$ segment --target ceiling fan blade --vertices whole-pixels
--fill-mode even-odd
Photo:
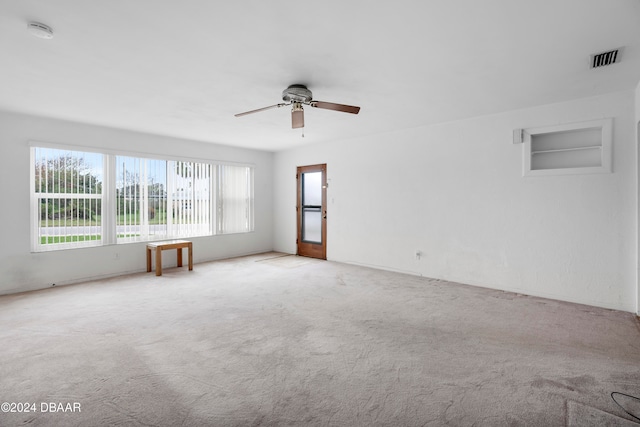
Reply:
[[[301,109],[292,110],[292,127],[293,129],[302,128],[304,127],[304,111],[300,108]]]
[[[235,114],[235,117],[239,117],[267,110],[275,108],[279,108],[283,106],[290,105],[286,103],[282,103],[278,104],[269,106],[241,113]]]
[[[334,103],[319,101],[313,101],[309,104],[313,107],[349,113],[356,114],[360,111],[360,107],[356,106],[352,106]]]

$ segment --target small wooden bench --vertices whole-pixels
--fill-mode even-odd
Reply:
[[[183,248],[188,248],[188,264],[189,270],[193,270],[193,257],[192,242],[184,240],[174,240],[168,241],[150,243],[146,245],[147,263],[147,273],[152,271],[152,257],[151,253],[153,249],[156,251],[156,263],[155,268],[157,277],[162,275],[162,251],[166,250],[175,249],[177,250],[177,266],[182,268],[182,252]]]

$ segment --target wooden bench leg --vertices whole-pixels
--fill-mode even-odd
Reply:
[[[193,270],[193,254],[192,243],[189,243],[188,246],[188,266],[189,270]]]
[[[161,276],[162,274],[162,251],[159,247],[157,248],[156,249],[156,276]]]
[[[148,246],[146,249],[146,250],[147,272],[151,272],[152,270],[151,250]]]
[[[177,253],[177,267],[182,267],[182,262],[183,256],[182,258],[183,252],[183,248],[178,248],[176,249]]]

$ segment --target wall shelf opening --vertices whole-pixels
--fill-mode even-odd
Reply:
[[[591,121],[539,128],[524,129],[523,166],[523,176],[601,173],[611,173],[612,118]]]

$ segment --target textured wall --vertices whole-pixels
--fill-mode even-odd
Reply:
[[[4,161],[0,172],[0,197],[2,204],[0,211],[0,224],[4,225],[0,250],[0,294],[18,292],[101,277],[146,270],[145,243],[135,243],[41,253],[30,253],[30,236],[29,141],[40,141],[128,152],[138,155],[152,154],[255,164],[255,232],[251,233],[194,238],[194,258],[196,262],[271,250],[273,245],[272,222],[272,169],[273,153],[235,148],[94,126],[9,113],[0,113],[0,158]],[[167,266],[175,265],[175,251],[165,254]]]
[[[636,236],[638,237],[636,241],[637,254],[636,285],[637,301],[636,312],[640,317],[640,239],[640,186],[638,170],[636,168],[636,186],[637,190],[636,197],[637,206],[636,211]],[[635,97],[635,122],[637,125],[635,128],[636,132],[635,136],[636,146],[636,157],[638,166],[640,169],[640,82],[636,88]]]
[[[634,93],[629,91],[467,120],[314,146],[276,153],[274,167],[275,187],[275,249],[295,253],[295,166],[328,163],[328,259],[366,265],[466,283],[628,311],[636,311],[636,160],[634,112]],[[548,126],[596,119],[614,117],[613,174],[601,174],[540,177],[522,177],[522,145],[512,145],[512,129]],[[417,249],[423,254],[418,261],[414,255]]]

